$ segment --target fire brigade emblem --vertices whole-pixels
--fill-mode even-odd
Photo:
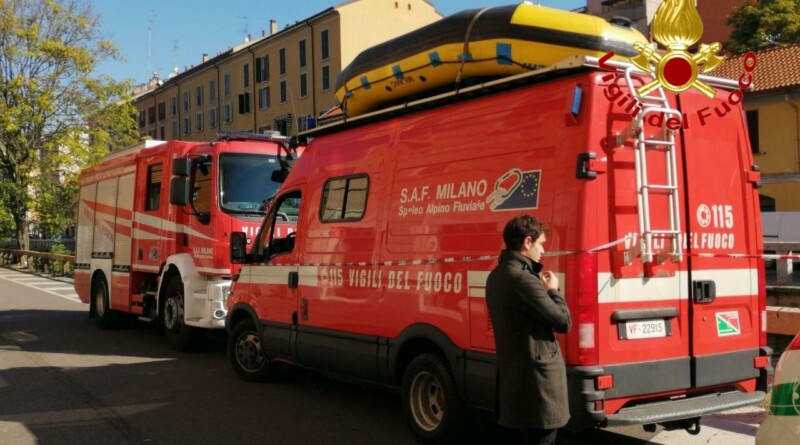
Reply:
[[[726,57],[717,55],[722,46],[717,42],[710,45],[701,44],[696,54],[689,53],[687,49],[699,40],[703,32],[703,25],[693,0],[664,0],[657,10],[652,23],[652,35],[655,40],[669,49],[666,53],[660,54],[642,42],[634,42],[634,47],[640,54],[636,57],[631,59],[632,63],[644,71],[653,73],[656,79],[638,88],[638,94],[645,96],[660,86],[674,93],[678,93],[693,87],[712,99],[716,93],[715,89],[698,79],[698,66],[703,65],[702,72],[707,73],[716,68]]]
[[[526,209],[536,209],[538,206],[539,186],[541,174],[541,170],[523,171],[517,168],[513,168],[501,176],[495,183],[494,191],[488,196],[486,200],[492,211],[496,211]]]

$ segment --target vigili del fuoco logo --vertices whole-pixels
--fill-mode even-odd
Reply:
[[[660,87],[674,93],[681,93],[693,87],[712,100],[716,95],[716,90],[698,78],[700,73],[706,74],[712,71],[724,61],[725,57],[717,54],[721,49],[721,43],[701,44],[695,54],[687,50],[699,41],[703,31],[703,25],[693,0],[664,0],[656,11],[652,23],[652,35],[654,40],[668,49],[662,54],[643,42],[634,42],[634,48],[639,54],[630,60],[640,70],[653,75],[655,79],[635,89],[638,95],[644,97]],[[737,105],[743,98],[743,91],[752,85],[752,75],[756,65],[756,55],[751,51],[745,54],[743,71],[738,80],[739,89],[731,91],[726,100],[712,109],[708,107],[696,110],[698,120],[702,126],[715,114],[723,118],[731,109],[730,105]],[[612,101],[622,93],[616,85],[612,85],[606,96]],[[613,57],[615,53],[611,52],[600,59],[600,68],[615,70],[603,63]],[[628,108],[634,116],[641,110],[641,104],[630,104]],[[688,123],[684,115],[683,126],[688,128]],[[614,76],[604,76],[605,81],[611,80]],[[633,101],[638,102],[635,98],[629,98]]]

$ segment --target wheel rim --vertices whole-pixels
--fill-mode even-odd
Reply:
[[[442,386],[437,378],[432,374],[428,372],[421,372],[415,376],[410,389],[410,395],[411,413],[416,424],[425,431],[429,432],[435,430],[441,423],[444,416],[445,402],[445,398]]]
[[[172,296],[165,302],[164,313],[164,324],[167,329],[172,330],[176,330],[179,326],[180,321],[182,317],[182,306],[180,298],[176,296]]]
[[[249,332],[240,336],[236,345],[236,358],[237,362],[241,368],[249,372],[255,372],[263,366],[265,360],[258,337],[255,333]]]
[[[105,291],[105,286],[101,283],[96,286],[94,299],[95,301],[95,310],[97,317],[102,318],[105,314],[106,310]]]

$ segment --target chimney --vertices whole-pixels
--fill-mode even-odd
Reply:
[[[202,63],[204,63],[208,61],[209,59],[208,53],[203,53],[202,58]]]
[[[277,33],[278,31],[278,25],[276,20],[275,19],[271,19],[270,22],[270,35],[273,35]]]
[[[245,36],[244,42],[246,43],[250,42],[251,38],[249,34]]]

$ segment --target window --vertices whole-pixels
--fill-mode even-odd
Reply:
[[[283,135],[289,135],[291,130],[292,122],[292,118],[291,114],[285,114],[276,117],[273,121],[273,130],[278,132]]]
[[[315,127],[315,121],[312,115],[305,115],[297,118],[298,124],[298,131],[301,132]]]
[[[259,109],[265,109],[270,107],[270,89],[268,86],[258,89],[258,105]]]
[[[301,68],[306,67],[306,41],[307,40],[303,39],[299,41],[299,49],[298,47],[299,55],[299,67]]]
[[[322,84],[321,86],[323,91],[329,90],[331,86],[330,81],[330,69],[329,65],[326,65],[322,67],[321,72],[321,79]]]
[[[194,187],[192,198],[193,207],[196,212],[201,214],[210,212],[212,196],[213,191],[211,181],[212,177],[211,160],[206,160],[199,165],[197,169],[193,169],[194,179],[193,183]]]
[[[321,60],[325,60],[329,58],[329,33],[327,29],[326,30],[322,30],[320,35],[321,39]]]
[[[158,105],[158,122],[166,120],[166,103],[161,101]]]
[[[216,101],[217,99],[217,89],[216,80],[210,80],[209,85],[209,99],[212,103]]]
[[[749,137],[751,145],[751,150],[753,154],[757,154],[761,153],[759,143],[759,119],[758,110],[747,110],[746,113],[746,117],[748,129]]]
[[[166,133],[165,126],[160,126],[160,140],[165,140],[166,138]]]
[[[279,74],[282,75],[286,74],[286,52],[285,48],[280,48],[279,51]]]
[[[331,179],[326,182],[323,189],[321,206],[320,211],[320,221],[325,222],[348,221],[360,220],[363,216],[365,211],[368,192],[368,177],[365,175]]]
[[[280,103],[286,103],[287,101],[287,85],[285,80],[280,81]]]
[[[138,120],[139,128],[143,128],[146,124],[146,111],[144,110],[139,110],[139,118]]]
[[[147,175],[147,186],[146,193],[145,210],[148,211],[156,210],[159,208],[161,189],[161,185],[163,165],[160,163],[148,166]]]
[[[172,96],[171,99],[171,112],[172,116],[173,116],[177,115],[178,111],[178,103],[177,96]]]
[[[201,132],[203,129],[204,124],[203,113],[199,111],[196,115],[195,128],[197,132]]]
[[[179,134],[179,127],[177,119],[172,122],[172,139],[178,139],[180,135]]]
[[[230,76],[229,74],[225,74],[223,78],[224,88],[224,96],[226,97],[230,97],[231,93],[231,87]]]
[[[245,63],[243,67],[243,84],[244,88],[249,88],[250,75],[249,68],[249,64]]]
[[[256,83],[260,83],[269,80],[269,55],[265,55],[256,59],[256,74],[255,72],[256,79]]]
[[[217,126],[217,108],[211,108],[209,111],[209,127],[213,128]]]
[[[250,93],[238,94],[239,106],[239,114],[245,114],[250,113]]]
[[[280,254],[293,251],[295,246],[295,228],[291,227],[281,230],[276,230],[276,224],[284,224],[288,222],[292,223],[298,220],[301,203],[301,196],[300,192],[290,192],[278,198],[274,208],[264,220],[264,225],[260,233],[260,238],[254,243],[253,252],[259,262],[270,259]]]
[[[230,102],[224,104],[223,109],[223,122],[227,123],[231,123],[232,121],[232,106]]]
[[[148,108],[148,124],[151,125],[155,123],[156,119],[156,108],[157,107],[153,106]]]
[[[300,88],[300,97],[305,97],[308,95],[307,80],[307,75],[306,73],[302,73],[299,78]]]
[[[203,87],[204,86],[200,85],[195,88],[195,103],[197,107],[202,107],[203,103]]]
[[[190,100],[189,93],[190,92],[187,91],[183,92],[183,111],[188,111],[190,107]]]
[[[190,126],[190,119],[189,117],[185,117],[183,121],[184,122],[183,127],[183,134],[185,135],[189,135],[191,131]]]

